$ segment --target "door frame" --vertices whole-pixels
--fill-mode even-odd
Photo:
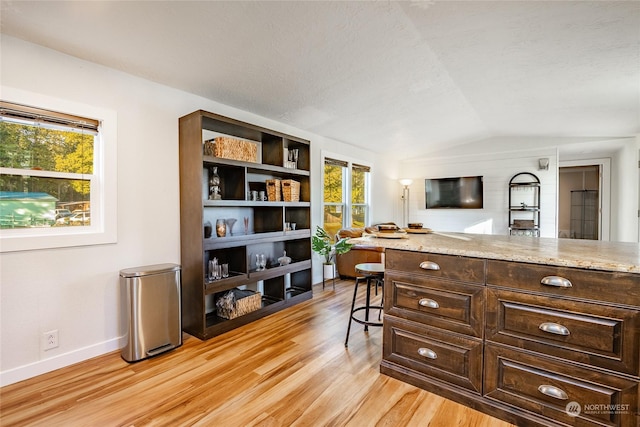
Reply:
[[[560,169],[565,167],[588,166],[599,166],[600,171],[599,184],[599,219],[598,223],[599,231],[599,240],[606,241],[610,241],[610,220],[611,198],[611,158],[596,158],[594,159],[574,160],[560,161],[558,173],[558,189],[557,193],[559,194],[560,182]],[[556,216],[559,218],[559,211]],[[557,204],[559,210],[559,200]]]

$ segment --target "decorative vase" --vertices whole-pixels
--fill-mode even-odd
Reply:
[[[210,173],[209,188],[209,200],[222,200],[221,193],[221,181],[220,177],[217,172],[218,167],[213,167]]]
[[[231,237],[232,235],[233,237],[233,227],[234,225],[237,221],[238,220],[234,218],[230,218],[225,220],[227,225],[227,231]]]
[[[289,258],[286,253],[286,251],[284,251],[283,256],[277,259],[280,266],[284,266],[290,264],[292,260],[290,256]]]
[[[210,238],[212,234],[212,226],[211,222],[207,221],[204,224],[204,237],[206,238]]]
[[[217,219],[216,222],[216,233],[218,237],[225,237],[226,235],[226,229],[227,231],[226,223],[224,219]]]

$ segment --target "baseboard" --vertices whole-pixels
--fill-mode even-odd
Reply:
[[[0,372],[0,387],[15,383],[21,381],[77,363],[120,349],[122,341],[122,337],[118,337],[113,339],[66,353],[32,363],[5,371]]]

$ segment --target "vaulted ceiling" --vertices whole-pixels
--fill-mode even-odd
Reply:
[[[605,139],[640,134],[640,2],[636,1],[299,1],[123,1],[1,1],[0,32],[301,128],[317,134],[382,153],[408,158],[493,137],[516,136],[526,138],[568,137]]]

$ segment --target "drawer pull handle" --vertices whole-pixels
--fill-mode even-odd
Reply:
[[[428,270],[440,270],[440,266],[436,263],[432,261],[422,261],[419,266],[421,269]]]
[[[544,285],[563,288],[568,288],[572,287],[572,283],[567,279],[559,276],[544,276],[546,277],[542,278],[540,283]]]
[[[539,325],[539,329],[545,332],[546,332],[558,335],[566,336],[570,335],[570,331],[566,327],[556,323],[546,322]]]
[[[432,359],[437,359],[437,355],[433,350],[426,348],[419,348],[418,350],[418,354],[421,356]]]
[[[566,392],[561,389],[551,385],[539,385],[538,390],[543,394],[550,397],[561,400],[567,400],[568,396]]]
[[[418,301],[420,306],[425,307],[436,309],[440,307],[437,301],[427,298],[423,298]]]

